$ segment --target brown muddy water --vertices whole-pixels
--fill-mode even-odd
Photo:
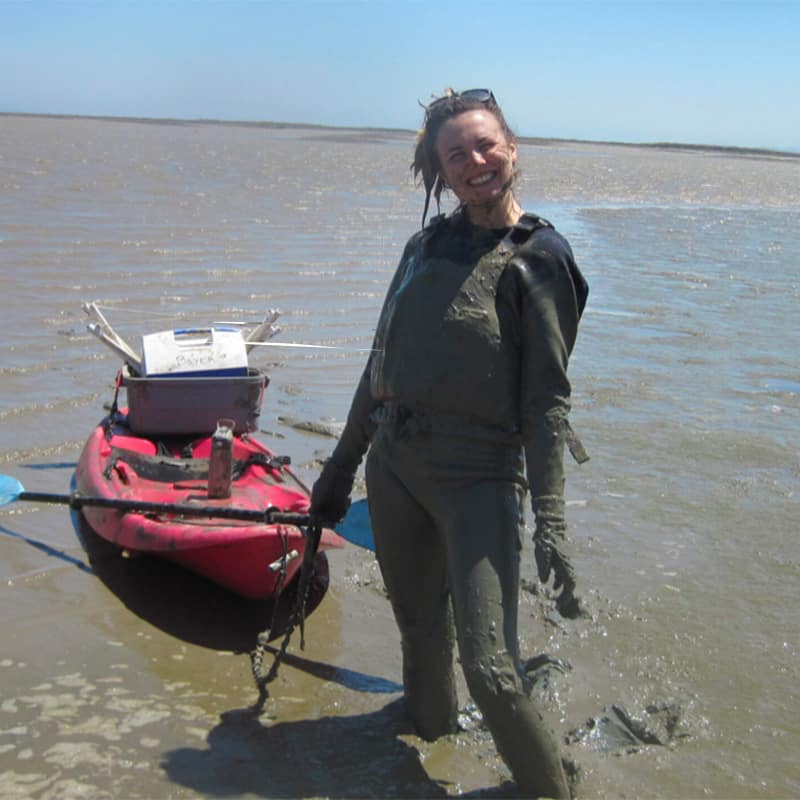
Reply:
[[[797,309],[800,298],[800,159],[554,143],[521,146],[521,200],[566,233],[593,289],[571,367],[575,424],[593,458],[568,470],[568,520],[590,619],[564,622],[534,580],[532,549],[528,546],[520,628],[524,656],[548,652],[572,667],[553,671],[538,690],[580,773],[579,798],[800,798],[799,644],[800,384]],[[111,398],[118,360],[85,330],[81,302],[96,299],[125,338],[180,325],[261,318],[270,307],[282,310],[280,342],[338,345],[340,350],[260,348],[250,359],[272,377],[261,419],[262,438],[310,482],[334,440],[293,427],[289,421],[342,422],[368,346],[382,297],[405,240],[418,227],[422,202],[408,175],[412,139],[405,134],[0,116],[0,469],[35,491],[67,492],[81,446]],[[354,547],[331,554],[331,589],[307,622],[305,651],[295,638],[261,717],[248,712],[256,698],[248,657],[266,613],[166,564],[101,552],[91,562],[76,522],[63,507],[17,503],[0,509],[0,785],[3,798],[201,798],[510,796],[514,789],[485,732],[468,712],[463,734],[427,745],[406,731],[402,719],[398,638],[372,556]],[[614,704],[658,734],[661,744],[612,741],[602,721]]]

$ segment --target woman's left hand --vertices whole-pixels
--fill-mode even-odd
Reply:
[[[552,572],[554,579],[553,590],[562,590],[556,600],[556,607],[562,617],[573,619],[586,615],[579,597],[575,594],[576,582],[574,569],[569,558],[564,550],[564,534],[555,532],[544,525],[538,525],[533,537],[538,575],[542,583],[547,583]]]

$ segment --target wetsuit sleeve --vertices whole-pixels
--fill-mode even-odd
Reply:
[[[372,413],[379,403],[373,398],[371,390],[371,376],[375,350],[383,345],[378,334],[373,341],[373,352],[369,357],[356,389],[347,418],[346,425],[330,459],[338,468],[347,473],[355,473],[368,448],[377,426],[371,419]],[[384,300],[377,328],[380,330],[380,321],[390,300],[396,291],[405,273],[409,254],[417,247],[416,237],[412,237],[405,249]]]
[[[349,473],[355,473],[362,459],[368,448],[375,429],[375,424],[370,420],[370,416],[376,404],[373,400],[370,389],[370,365],[369,360],[357,386],[347,418],[345,427],[331,456],[331,461],[342,470]]]
[[[538,526],[543,525],[558,533],[564,531],[564,480],[563,455],[568,426],[571,388],[567,375],[568,360],[576,338],[580,313],[569,268],[572,253],[566,241],[551,229],[534,238],[534,245],[510,261],[509,267],[514,270],[520,297],[519,305],[520,355],[520,415],[527,474]]]

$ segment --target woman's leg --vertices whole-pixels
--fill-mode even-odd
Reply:
[[[562,765],[557,740],[539,710],[524,689],[518,657],[517,624],[521,535],[523,525],[520,487],[506,482],[481,482],[452,493],[446,505],[450,521],[446,523],[451,568],[450,579],[460,657],[470,692],[494,738],[498,751],[507,763],[521,789],[536,796],[569,798],[569,791]]]
[[[444,542],[426,511],[411,495],[390,465],[378,443],[371,449],[366,468],[370,513],[378,560],[402,639],[404,693],[406,708],[418,734],[428,741],[458,730],[458,705],[453,666],[454,635]]]

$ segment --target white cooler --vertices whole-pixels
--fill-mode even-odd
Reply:
[[[146,377],[240,377],[248,375],[248,362],[246,345],[239,329],[207,328],[203,329],[185,329],[164,331],[142,336],[143,372]]]

